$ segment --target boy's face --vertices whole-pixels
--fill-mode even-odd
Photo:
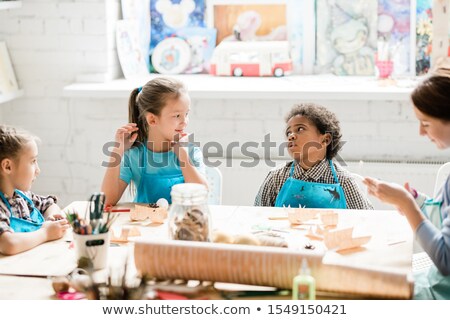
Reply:
[[[38,153],[38,149],[35,141],[31,141],[23,146],[22,150],[20,151],[17,159],[12,163],[11,180],[13,187],[22,191],[27,191],[31,189],[31,186],[36,177],[39,175],[40,171],[37,160]]]
[[[154,121],[151,125],[151,130],[161,137],[161,141],[173,141],[180,138],[184,133],[189,121],[190,99],[188,95],[183,93],[176,99],[168,99],[159,116],[154,116]]]
[[[285,134],[288,141],[288,151],[291,157],[297,161],[301,162],[308,167],[310,167],[325,158],[327,145],[331,142],[329,133],[323,134],[320,133],[315,125],[307,118],[301,115],[296,115],[290,119],[287,123]]]
[[[450,147],[450,123],[437,118],[432,117],[426,114],[425,114],[415,107],[414,111],[419,122],[419,131],[420,135],[425,135],[440,149],[444,149]]]

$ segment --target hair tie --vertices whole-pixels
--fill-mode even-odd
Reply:
[[[138,92],[139,94],[142,90],[142,87],[138,87]]]

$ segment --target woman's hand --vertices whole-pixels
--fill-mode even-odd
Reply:
[[[390,204],[396,207],[399,211],[403,213],[406,209],[415,203],[412,193],[409,189],[405,188],[406,186],[410,189],[409,184],[405,184],[405,187],[395,183],[391,183],[382,181],[368,177],[363,180],[363,183],[367,186],[369,194],[375,196],[383,202]]]
[[[136,131],[140,130],[139,129],[136,123],[129,123],[117,129],[115,136],[115,141],[120,145],[116,148],[123,152],[124,152],[131,148],[131,147],[135,141],[138,135]]]

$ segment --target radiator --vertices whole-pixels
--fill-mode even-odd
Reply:
[[[405,182],[410,182],[411,186],[427,194],[432,195],[437,171],[443,163],[411,162],[355,161],[347,161],[345,168],[350,171],[365,176],[370,176],[385,180],[402,184]],[[248,159],[215,159],[221,162],[219,168],[223,175],[223,199],[222,203],[225,205],[253,205],[255,197],[261,184],[269,171],[273,168],[262,161],[254,167],[248,168],[241,166],[244,162],[249,163]],[[376,209],[392,209],[392,207],[384,204],[372,197],[369,197],[372,203]],[[275,160],[276,166],[284,164],[287,160]],[[363,186],[363,192],[366,192]]]

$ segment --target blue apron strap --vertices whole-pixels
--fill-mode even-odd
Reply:
[[[32,207],[33,208],[35,207],[34,204],[31,199],[24,194],[24,193],[19,190],[15,189],[15,192],[18,194],[28,202]]]
[[[147,152],[148,152],[147,147],[147,143],[146,141],[143,145],[142,152],[143,152],[142,159],[143,160],[142,165],[140,169],[141,173],[141,179],[146,171],[147,157],[148,157]],[[138,165],[140,165],[139,163]],[[137,185],[136,187],[138,187]]]
[[[329,159],[329,162],[330,168],[332,172],[336,184],[339,184],[339,181],[337,175],[335,171],[334,166],[331,159]]]
[[[292,178],[293,177],[294,169],[295,161],[293,161],[293,162],[290,169],[290,177]]]

